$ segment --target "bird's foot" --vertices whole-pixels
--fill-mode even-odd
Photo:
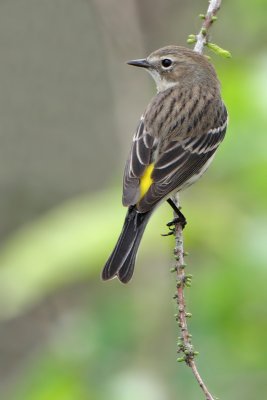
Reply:
[[[182,213],[179,213],[181,214],[177,217],[176,217],[171,221],[166,224],[166,226],[170,229],[174,229],[175,224],[179,223],[182,227],[182,229],[184,229],[187,223],[186,219]]]
[[[165,234],[161,234],[161,236],[170,236],[175,234],[175,224],[180,223],[182,227],[182,229],[184,229],[186,224],[187,224],[186,218],[185,218],[182,213],[179,217],[176,217],[171,221],[166,224],[167,228],[168,226],[169,232]]]
[[[161,234],[161,236],[165,237],[170,236],[175,234],[175,228],[171,227],[167,227],[169,228],[169,232],[165,234]]]

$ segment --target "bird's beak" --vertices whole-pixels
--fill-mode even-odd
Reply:
[[[146,59],[138,59],[136,60],[132,60],[127,62],[128,66],[129,65],[145,68],[150,68],[151,66]]]

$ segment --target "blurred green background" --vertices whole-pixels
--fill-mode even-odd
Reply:
[[[1,400],[154,400],[201,399],[202,395],[188,367],[176,363],[177,325],[174,320],[175,305],[172,299],[176,281],[169,271],[172,264],[173,238],[162,238],[159,234],[166,231],[165,224],[171,217],[171,211],[164,204],[154,216],[143,239],[133,280],[126,287],[114,280],[107,283],[100,282],[100,272],[115,243],[126,211],[121,205],[121,181],[124,164],[133,132],[146,105],[155,92],[154,84],[148,74],[125,65],[125,60],[142,57],[165,44],[186,44],[187,35],[198,31],[201,24],[196,15],[207,10],[207,1],[151,0],[14,0],[0,2],[0,113],[1,142],[0,151],[0,396]],[[187,260],[189,271],[194,274],[193,287],[186,292],[188,309],[194,315],[189,324],[196,349],[201,351],[196,363],[213,394],[226,400],[266,398],[267,317],[266,313],[267,249],[267,112],[267,57],[266,0],[225,2],[212,32],[212,40],[233,53],[230,61],[211,55],[222,83],[223,96],[230,112],[230,124],[226,138],[212,166],[200,182],[183,194],[181,200],[188,223],[185,233],[185,248],[190,254]]]

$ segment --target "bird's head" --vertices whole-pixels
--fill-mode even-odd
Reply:
[[[201,82],[206,83],[210,81],[219,85],[215,70],[212,65],[207,59],[206,57],[187,48],[180,46],[170,45],[157,50],[150,54],[147,58],[143,59],[132,60],[127,63],[130,65],[145,68],[152,76],[156,83],[158,92],[165,90],[173,86],[179,85],[181,83],[187,83],[191,85],[195,83],[198,84]]]

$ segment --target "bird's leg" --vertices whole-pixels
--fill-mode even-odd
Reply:
[[[173,227],[174,224],[178,222],[181,224],[183,230],[187,222],[185,217],[183,214],[173,201],[173,200],[169,198],[167,201],[170,205],[174,211],[177,215],[178,216],[171,221],[172,222],[167,223],[168,228]]]
[[[182,227],[183,230],[184,228],[187,223],[185,216],[183,214],[173,201],[169,198],[167,201],[170,205],[176,214],[178,216],[171,221],[166,224],[169,229],[169,231],[167,234],[163,234],[160,236],[169,236],[174,234],[175,233],[175,229],[174,226],[176,223],[180,223]]]

